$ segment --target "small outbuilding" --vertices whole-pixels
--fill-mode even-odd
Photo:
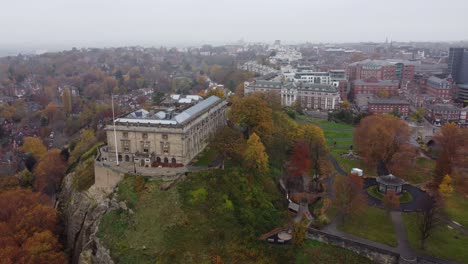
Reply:
[[[391,174],[386,175],[377,177],[376,182],[377,180],[378,186],[378,191],[382,193],[387,193],[387,191],[392,191],[396,193],[396,194],[400,194],[402,191],[402,187],[404,183],[405,183],[403,179],[397,177]]]

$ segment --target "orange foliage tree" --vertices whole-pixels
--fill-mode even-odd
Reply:
[[[374,115],[363,118],[355,131],[354,140],[357,152],[363,157],[368,165],[372,166],[383,160],[384,164],[389,164],[395,154],[403,150],[403,146],[409,145],[410,133],[409,128],[405,122],[391,115]]]
[[[463,128],[459,128],[455,123],[447,123],[439,131],[434,138],[441,151],[436,163],[435,172],[435,182],[438,186],[442,180],[445,175],[452,175],[454,165],[461,165],[464,163],[459,161],[466,160],[466,156],[462,154],[466,154],[466,147],[468,143],[468,130]]]
[[[343,177],[341,176],[336,177],[334,185],[334,189],[335,199],[333,202],[339,209],[344,221],[347,218],[344,216],[354,216],[360,213],[365,209],[367,200],[363,192],[363,181],[360,177],[355,174],[351,174]]]
[[[56,235],[58,226],[59,219],[56,210],[50,206],[48,198],[42,194],[23,189],[16,189],[0,193],[0,234],[0,263],[67,263],[66,256],[60,251],[62,247],[59,243]]]
[[[66,162],[60,154],[62,152],[58,149],[51,149],[40,159],[34,170],[34,173],[36,177],[34,184],[35,189],[44,193],[51,195],[58,191],[66,169]]]

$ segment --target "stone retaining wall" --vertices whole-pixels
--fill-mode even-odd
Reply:
[[[360,255],[364,256],[377,263],[388,264],[410,264],[414,263],[425,264],[456,264],[456,262],[451,261],[437,258],[425,255],[418,254],[416,259],[412,260],[406,260],[403,258],[401,258],[399,253],[392,251],[376,247],[353,240],[345,238],[331,234],[312,228],[308,228],[307,238],[319,241],[324,243],[341,247],[352,251]]]
[[[324,243],[341,247],[350,250],[368,258],[377,263],[386,264],[393,264],[398,263],[399,259],[399,254],[394,252],[375,247],[358,242],[323,232],[309,227],[307,237]]]

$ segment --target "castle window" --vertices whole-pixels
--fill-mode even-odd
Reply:
[[[149,153],[150,143],[149,141],[143,141],[141,142],[142,146],[142,151],[145,153]]]
[[[148,138],[148,134],[147,133],[143,133],[142,136],[143,139],[147,139]]]
[[[124,152],[129,152],[130,150],[130,140],[121,140],[121,145]]]

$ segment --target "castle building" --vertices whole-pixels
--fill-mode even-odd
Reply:
[[[226,124],[226,111],[227,103],[218,97],[212,96],[204,100],[195,101],[193,105],[178,109],[170,107],[155,113],[141,109],[114,120],[114,124],[107,125],[105,129],[107,134],[108,150],[108,161],[115,162],[116,157],[121,162],[133,162],[141,166],[183,166],[188,164],[197,154],[201,152],[208,143],[209,137]]]

